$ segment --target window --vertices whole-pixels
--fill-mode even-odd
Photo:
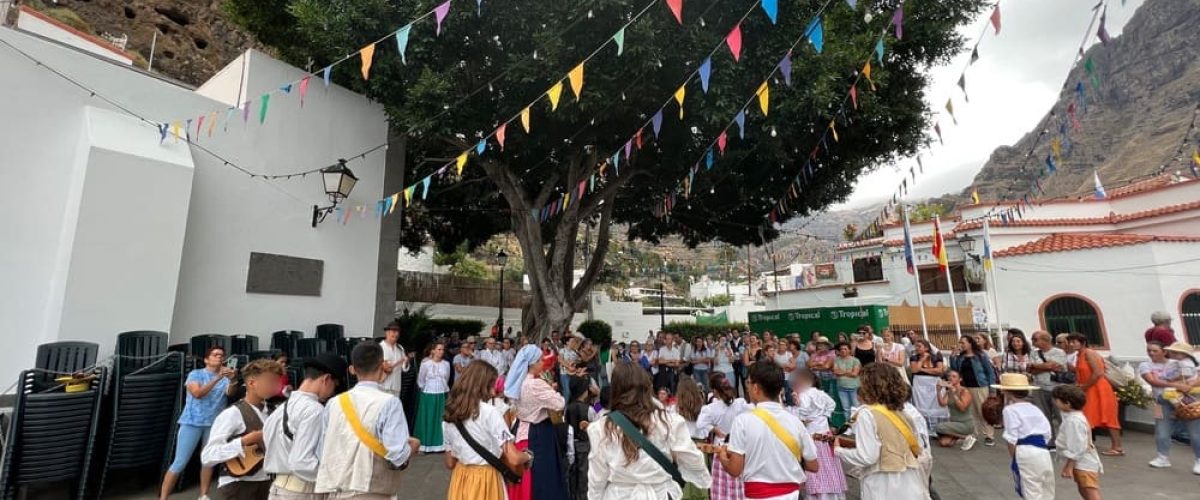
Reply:
[[[853,266],[854,282],[858,283],[876,281],[880,281],[884,280],[881,257],[876,256],[854,259]]]
[[[1180,316],[1188,343],[1193,345],[1200,344],[1200,290],[1188,291],[1181,304]]]
[[[1058,296],[1043,304],[1043,322],[1046,330],[1055,335],[1059,333],[1080,333],[1087,337],[1091,346],[1106,346],[1103,323],[1097,310],[1090,301],[1078,296]]]
[[[918,268],[922,294],[929,294],[949,293],[949,287],[946,278],[945,273],[936,266]],[[983,291],[982,284],[971,284],[966,281],[962,264],[951,264],[949,267],[951,276],[953,280],[954,291],[958,293]]]

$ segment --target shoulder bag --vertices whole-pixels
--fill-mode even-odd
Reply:
[[[529,463],[528,461],[517,464],[509,464],[486,449],[475,440],[466,429],[464,424],[461,421],[454,424],[460,434],[471,448],[492,467],[498,471],[506,482],[512,484],[520,484]]]
[[[634,441],[643,451],[670,475],[673,480],[682,487],[684,485],[684,481],[678,467],[660,450],[644,436],[629,419],[618,411],[613,411],[608,414],[609,419],[613,421],[622,431],[625,435]]]

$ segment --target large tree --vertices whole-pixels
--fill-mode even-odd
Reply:
[[[404,210],[404,244],[412,249],[432,241],[443,250],[480,245],[496,234],[511,232],[520,243],[533,300],[523,319],[525,331],[536,336],[567,326],[602,269],[613,223],[627,225],[629,237],[655,242],[668,235],[681,235],[689,245],[718,239],[733,245],[761,244],[779,235],[768,217],[808,160],[814,168],[786,209],[771,215],[779,221],[816,212],[847,197],[859,174],[918,149],[930,118],[923,101],[928,68],[953,56],[964,43],[955,30],[981,9],[983,0],[907,0],[901,41],[888,32],[883,63],[874,62],[873,87],[862,79],[856,109],[844,97],[899,2],[859,0],[854,10],[844,0],[783,1],[774,26],[756,3],[709,0],[683,0],[683,25],[675,20],[665,0],[482,0],[456,0],[437,37],[431,17],[414,25],[404,65],[392,40],[378,46],[369,81],[362,80],[356,59],[335,67],[335,80],[384,104],[393,126],[407,139],[408,179],[421,179],[469,148],[536,99],[645,7],[650,9],[626,29],[623,55],[612,42],[587,62],[582,98],[576,102],[568,87],[556,112],[544,98],[533,105],[531,133],[512,122],[503,151],[493,139],[484,154],[471,160],[460,179],[436,178],[428,198]],[[232,16],[292,63],[317,69],[408,23],[443,0],[225,0]],[[586,180],[661,107],[715,46],[710,90],[702,93],[698,78],[689,83],[683,120],[673,102],[666,106],[660,137],[645,129],[645,146],[617,171],[611,168],[590,193],[543,221],[538,210]],[[778,73],[772,78],[770,112],[765,118],[751,100],[744,139],[732,134],[726,154],[709,170],[701,168],[685,194],[678,185],[794,43],[792,86],[785,86]],[[578,236],[585,225],[595,227],[597,239],[580,279],[574,280]],[[802,38],[810,20],[823,8],[825,48],[820,55]],[[743,52],[736,63],[721,42],[742,18]],[[838,141],[827,138],[819,156],[809,156],[831,120],[837,120]],[[677,204],[664,214],[664,200],[675,193]]]

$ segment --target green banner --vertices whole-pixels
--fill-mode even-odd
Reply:
[[[728,323],[727,313],[725,311],[715,315],[702,315],[696,316],[696,323],[704,325],[723,324]]]
[[[837,333],[853,333],[862,324],[870,325],[876,333],[889,326],[888,306],[873,305],[869,306],[835,307],[749,312],[750,329],[759,334],[768,330],[777,335],[799,334],[803,340],[810,340],[812,331],[818,331],[825,336],[835,340]]]

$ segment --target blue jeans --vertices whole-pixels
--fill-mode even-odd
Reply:
[[[1155,421],[1155,435],[1156,449],[1159,455],[1168,456],[1172,443],[1171,436],[1175,428],[1174,409],[1173,405],[1164,401],[1158,400],[1162,411],[1163,417]],[[1191,436],[1200,436],[1200,419],[1183,422]],[[1200,439],[1191,439],[1191,445],[1195,458],[1200,460]]]
[[[706,368],[703,369],[699,368],[693,368],[693,377],[705,392],[709,390],[709,370]]]
[[[197,426],[186,424],[180,424],[178,430],[175,451],[173,460],[168,469],[171,473],[179,474],[183,472],[195,451],[196,447],[207,442],[210,429],[210,426]]]
[[[559,378],[560,392],[563,396],[566,401],[571,401],[570,386],[570,375],[564,372],[565,373],[560,373]]]
[[[858,406],[857,392],[858,388],[844,388],[839,386],[837,391],[843,409],[848,419],[851,409]]]

